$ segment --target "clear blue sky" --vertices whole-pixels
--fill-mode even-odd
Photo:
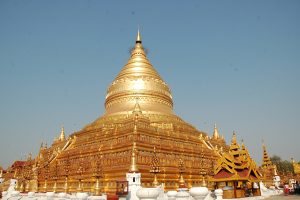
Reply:
[[[185,120],[199,129],[212,134],[214,122],[218,123],[219,131],[229,143],[232,135],[232,130],[236,131],[239,140],[243,139],[253,158],[260,163],[262,158],[261,140],[264,139],[270,155],[275,154],[289,160],[291,156],[300,161],[299,133],[300,117],[300,1],[184,1],[180,3],[173,1],[43,1],[11,1],[1,0],[0,6],[0,165],[6,167],[14,160],[22,158],[31,151],[35,156],[42,141],[50,144],[60,131],[60,127],[64,124],[67,134],[79,130],[87,124],[103,114],[106,89],[129,58],[129,49],[133,46],[138,24],[140,26],[144,45],[149,51],[148,58],[172,89],[175,112]]]

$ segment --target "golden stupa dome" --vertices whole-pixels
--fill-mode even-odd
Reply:
[[[107,93],[105,103],[106,115],[121,114],[125,114],[132,111],[137,101],[137,99],[142,111],[151,114],[159,113],[168,114],[173,114],[173,104],[171,92],[167,84],[163,80],[154,68],[147,58],[145,51],[142,45],[141,37],[138,30],[136,41],[130,57],[127,63],[123,68],[109,87]]]

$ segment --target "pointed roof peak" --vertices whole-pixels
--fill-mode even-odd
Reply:
[[[136,43],[142,43],[141,36],[139,28],[138,29],[136,40]]]

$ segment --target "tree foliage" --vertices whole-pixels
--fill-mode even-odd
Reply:
[[[282,160],[281,157],[277,156],[278,155],[274,155],[270,158],[273,164],[275,164],[279,173],[294,173],[294,171],[293,166],[291,162],[286,160]]]

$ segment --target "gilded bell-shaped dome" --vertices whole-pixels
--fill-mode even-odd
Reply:
[[[152,113],[156,113],[173,114],[173,104],[171,92],[167,84],[163,80],[154,68],[147,58],[145,51],[142,45],[141,37],[138,30],[138,33],[134,47],[131,53],[131,56],[126,64],[117,76],[108,89],[105,103],[106,115],[119,114],[124,114],[132,111],[138,98],[139,104],[143,112]]]

